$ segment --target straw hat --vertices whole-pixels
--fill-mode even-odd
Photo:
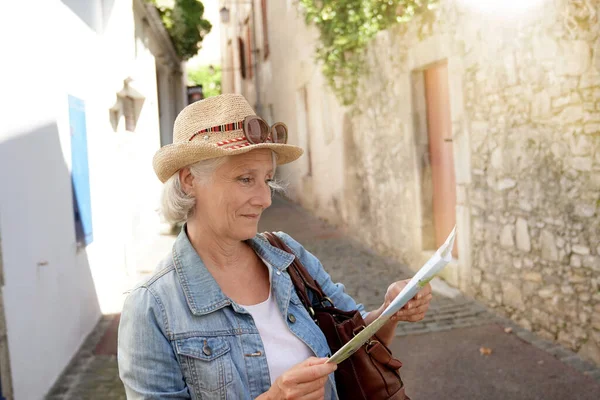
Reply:
[[[226,124],[242,121],[246,117],[256,114],[243,96],[235,94],[223,94],[193,103],[184,108],[177,117],[174,124],[173,143],[165,146],[158,150],[153,159],[153,167],[159,179],[164,183],[174,174],[182,168],[202,160],[245,153],[257,149],[272,149],[277,155],[277,161],[278,165],[289,163],[299,158],[304,153],[300,147],[286,144],[269,143],[251,144],[246,140],[242,129],[222,132],[213,132],[197,134],[200,130]]]

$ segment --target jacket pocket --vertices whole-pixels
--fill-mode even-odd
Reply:
[[[198,394],[192,397],[203,398],[225,398],[225,394],[226,386],[233,381],[232,362],[230,352],[230,347],[227,341],[219,337],[194,337],[175,341],[175,346],[180,362],[186,383],[192,391]]]

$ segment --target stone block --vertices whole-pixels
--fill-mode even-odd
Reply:
[[[550,232],[546,230],[542,230],[540,236],[541,246],[541,250],[542,258],[552,261],[558,261],[558,252],[555,243],[554,235]]]
[[[578,299],[580,303],[586,303],[590,301],[591,299],[591,295],[588,293],[581,293],[580,295],[579,293]],[[587,278],[583,278],[585,283],[588,279]],[[584,314],[588,312],[584,310]]]
[[[571,162],[572,167],[576,170],[581,171],[591,171],[592,169],[592,159],[589,157],[572,157]]]
[[[516,309],[523,310],[524,306],[521,290],[517,285],[511,282],[507,281],[502,281],[501,286],[502,286],[503,304],[507,305]]]
[[[554,38],[550,36],[540,35],[535,35],[533,38],[533,54],[536,59],[541,61],[554,62],[556,61],[559,54],[559,45]]]
[[[478,269],[473,269],[472,272],[471,276],[472,282],[474,286],[478,286],[481,284],[482,278],[482,272]]]
[[[591,153],[592,145],[591,141],[589,137],[585,135],[576,135],[571,136],[569,141],[571,153],[574,155],[579,156],[589,155]]]
[[[501,147],[497,147],[492,153],[490,159],[491,166],[496,169],[501,170],[502,170],[503,164],[503,150]]]
[[[561,61],[556,64],[556,71],[557,75],[577,76],[581,75],[587,71],[591,62],[590,53],[590,46],[585,40],[561,40],[559,43],[559,60]]]
[[[541,92],[533,96],[531,108],[531,119],[534,121],[542,121],[547,119],[552,116],[551,105],[551,101],[549,93],[545,92]]]
[[[600,312],[594,312],[596,313],[592,314],[591,320],[591,324],[594,329],[600,330]]]
[[[589,279],[581,275],[575,274],[574,274],[569,277],[569,282],[572,283],[581,283],[589,281],[587,280]]]
[[[567,153],[567,149],[566,147],[563,143],[555,142],[551,144],[550,149],[551,153],[558,159],[562,159]]]
[[[577,122],[581,122],[584,118],[584,114],[583,105],[574,105],[566,108],[559,114],[559,119],[560,123],[565,124],[573,124]]]
[[[590,253],[590,249],[589,247],[577,244],[576,244],[572,246],[572,252],[576,254],[583,255],[589,255]]]
[[[584,125],[584,133],[587,134],[594,134],[600,132],[600,124],[598,123],[588,123]]]
[[[570,260],[570,266],[574,267],[575,268],[580,268],[582,265],[582,261],[580,256],[578,255],[572,254]]]
[[[516,243],[518,249],[527,252],[531,252],[531,244],[528,227],[528,222],[522,218],[518,218],[516,224]],[[524,260],[525,265],[527,266],[527,262]]]
[[[584,267],[592,269],[596,271],[600,271],[600,257],[598,257],[589,255],[584,257],[582,263]]]
[[[554,98],[552,101],[552,107],[555,108],[561,108],[568,105],[580,104],[582,101],[581,95],[577,92],[573,92],[565,96]]]
[[[594,48],[594,57],[593,64],[595,68],[596,71],[600,71],[600,37],[598,40],[597,38]]]
[[[532,325],[531,322],[524,318],[522,318],[517,321],[519,325],[520,326],[525,329],[529,331],[533,330],[532,329]]]
[[[593,217],[596,213],[596,209],[597,207],[595,203],[585,204],[581,204],[581,203],[575,205],[574,213],[578,216],[587,218],[589,217]]]
[[[553,284],[552,286],[548,286],[542,289],[538,292],[538,295],[543,299],[550,299],[553,297],[556,292],[556,288]]]
[[[563,285],[561,288],[561,292],[566,295],[574,294],[575,292],[574,288],[572,286],[568,285]]]
[[[545,340],[552,341],[556,340],[556,335],[544,329],[540,329],[540,330],[536,332],[538,336]]]
[[[600,75],[599,70],[594,70],[592,69],[585,74],[581,76],[579,86],[581,89],[585,89],[590,88],[597,86],[600,86]],[[599,56],[598,54],[595,55]]]
[[[513,248],[515,245],[513,235],[513,226],[511,225],[505,225],[501,233],[500,238],[500,243],[502,247],[507,248]]]
[[[535,272],[528,272],[523,275],[523,278],[528,281],[535,282],[542,282],[543,280],[542,274]]]
[[[519,269],[521,269],[523,265],[522,264],[522,260],[519,258],[517,258],[513,260],[513,264],[514,268]]]
[[[516,186],[517,182],[514,180],[509,178],[505,178],[497,182],[496,189],[500,191],[502,191],[513,188]]]
[[[481,284],[481,291],[484,298],[488,300],[493,300],[493,290],[490,284],[485,282]]]
[[[566,347],[571,348],[575,348],[577,344],[577,339],[569,332],[563,330],[558,333],[557,341]]]
[[[587,361],[592,362],[600,366],[600,349],[599,345],[592,340],[589,340],[585,343],[584,343],[577,354],[582,358]]]

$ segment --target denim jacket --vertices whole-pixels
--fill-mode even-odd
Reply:
[[[119,327],[118,356],[119,372],[129,399],[253,399],[268,390],[270,386],[269,370],[261,337],[250,314],[224,294],[189,241],[184,228],[176,240],[171,254],[159,264],[158,272],[146,282],[132,290],[125,302]],[[344,292],[344,285],[333,283],[318,259],[285,233],[277,233],[293,251],[292,255],[270,245],[260,234],[247,242],[257,254],[273,267],[271,291],[290,331],[305,343],[317,357],[330,356],[330,350],[324,336],[301,303],[286,270],[296,256],[319,283],[327,296],[331,298],[336,307],[346,310],[358,309],[365,317],[365,309]],[[333,373],[326,386],[326,399],[337,399]]]

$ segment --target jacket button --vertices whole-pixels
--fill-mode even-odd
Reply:
[[[296,318],[293,314],[289,313],[291,314],[288,314],[288,319],[291,323],[295,323],[296,322]]]
[[[210,356],[212,353],[212,351],[210,347],[206,345],[203,348],[203,352],[206,356]]]

